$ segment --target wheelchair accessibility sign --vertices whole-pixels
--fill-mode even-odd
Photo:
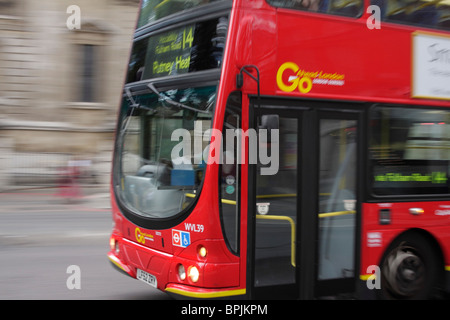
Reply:
[[[177,246],[185,248],[189,246],[190,244],[190,234],[189,232],[181,231],[173,229],[172,232],[172,244],[175,246]]]

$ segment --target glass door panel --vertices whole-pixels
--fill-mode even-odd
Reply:
[[[321,118],[319,124],[320,145],[319,156],[319,185],[318,206],[319,210],[318,217],[318,243],[318,280],[354,278],[355,274],[355,240],[357,192],[356,188],[357,158],[357,120],[341,119],[327,119]]]

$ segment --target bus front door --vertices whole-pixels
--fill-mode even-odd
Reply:
[[[297,297],[297,238],[297,218],[300,204],[298,198],[299,188],[298,151],[300,146],[299,131],[301,124],[301,113],[289,112],[272,112],[268,109],[264,109],[258,125],[258,160],[251,171],[253,175],[253,181],[248,181],[252,186],[249,190],[255,191],[251,197],[254,201],[249,211],[252,218],[252,232],[253,264],[252,275],[253,297],[258,298]],[[277,288],[281,295],[276,293]]]
[[[299,108],[295,106],[281,106],[271,102],[256,108],[254,120],[258,138],[258,150],[249,149],[249,157],[253,152],[259,154],[255,165],[250,160],[249,181],[249,259],[247,285],[250,289],[250,297],[258,299],[309,299],[354,292],[357,273],[356,269],[357,209],[357,153],[358,113],[322,111],[318,108]]]

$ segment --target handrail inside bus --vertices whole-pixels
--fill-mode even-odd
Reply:
[[[318,216],[320,218],[324,218],[336,216],[340,216],[350,214],[354,214],[357,212],[354,210],[346,210],[344,211],[339,211],[331,212],[319,213]],[[297,196],[294,194],[282,194],[278,195],[269,195],[257,196],[257,198],[286,197],[290,197]],[[234,200],[225,199],[221,199],[221,202],[225,204],[236,205],[238,203]],[[185,193],[185,196],[191,198],[195,198],[196,195],[192,193]],[[281,216],[279,217],[283,217],[285,216]]]
[[[345,215],[350,214],[354,214],[357,212],[354,210],[349,210],[347,211],[339,211],[335,212],[321,213],[318,214],[318,217],[321,218],[331,217]]]
[[[221,199],[221,202],[225,204],[236,205],[237,205],[237,202],[234,200],[225,199]],[[192,193],[185,193],[185,196],[189,198],[195,198],[196,196],[196,194]]]
[[[285,221],[289,222],[291,229],[291,263],[293,267],[296,267],[295,256],[296,245],[295,244],[296,238],[295,223],[293,219],[289,216],[275,215],[265,215],[257,214],[255,219],[268,220],[272,220]],[[323,218],[339,216],[351,214],[355,214],[357,212],[354,210],[347,210],[345,211],[341,211],[321,213],[317,214],[319,218]],[[261,198],[282,197],[292,197],[297,195],[295,194],[280,194],[278,195],[262,195]],[[221,199],[221,202],[225,204],[237,205],[237,202],[233,200]],[[196,195],[192,193],[185,193],[185,196],[191,198],[195,198]]]
[[[296,238],[295,223],[293,219],[289,216],[267,215],[263,215],[257,214],[255,219],[271,220],[288,221],[290,225],[291,229],[291,263],[293,267],[296,267],[295,256],[296,245],[295,244]],[[347,211],[342,211],[323,213],[318,214],[318,218],[324,218],[352,214],[357,212],[353,210],[349,210]],[[226,199],[222,199],[222,201]]]
[[[295,224],[294,220],[290,217],[286,216],[268,215],[263,215],[257,214],[255,219],[271,220],[288,221],[291,227],[291,263],[293,267],[296,267],[295,258],[295,247],[296,249],[295,243],[296,237],[295,228]]]
[[[285,194],[275,194],[257,195],[256,198],[258,199],[271,198],[275,198],[292,197],[297,197],[297,194],[295,193],[287,193]],[[321,193],[318,195],[323,196],[328,196],[332,193]]]

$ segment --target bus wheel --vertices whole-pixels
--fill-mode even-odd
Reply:
[[[384,257],[381,264],[381,290],[379,290],[380,298],[385,299],[426,299],[433,298],[436,293],[440,278],[441,270],[439,261],[439,257],[435,249],[427,239],[417,234],[410,233],[401,236],[391,244]]]

